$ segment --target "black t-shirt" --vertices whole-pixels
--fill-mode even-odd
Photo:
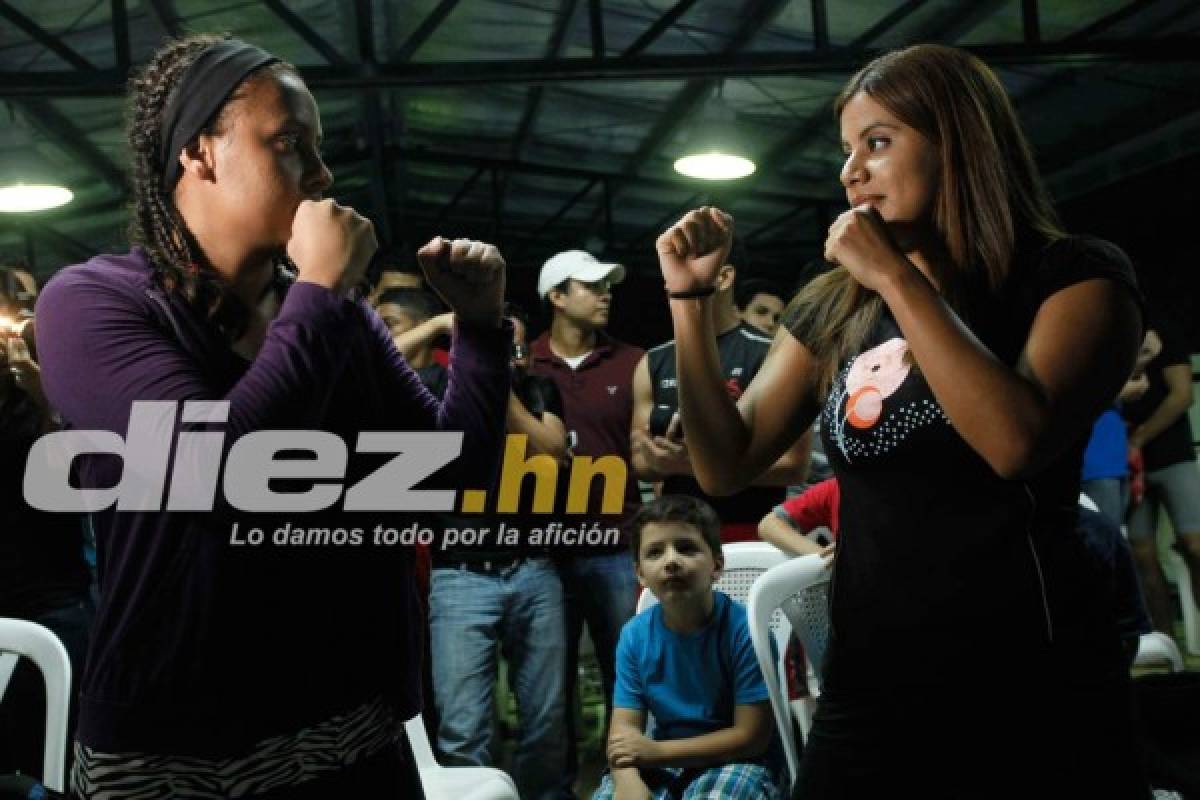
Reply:
[[[1081,457],[1089,431],[1081,425],[1077,441],[1033,479],[1003,480],[955,431],[915,363],[896,322],[886,308],[859,354],[839,365],[820,417],[824,447],[841,489],[841,529],[831,596],[832,639],[824,668],[829,687],[852,690],[977,683],[982,673],[1011,679],[1034,674],[1053,653],[1075,653],[1080,647],[1099,660],[1119,658],[1117,638],[1095,630],[1115,623],[1087,605],[1106,601],[1076,526]],[[1018,260],[1004,290],[980,306],[969,327],[1004,364],[1015,365],[1040,304],[1059,289],[1096,277],[1112,278],[1137,292],[1131,264],[1119,248],[1099,240],[1069,237],[1035,250],[1032,258]],[[789,329],[803,343],[807,338],[791,314]]]
[[[0,552],[0,617],[28,618],[76,602],[87,594],[90,577],[83,555],[82,522],[78,514],[43,512],[29,507],[22,494],[24,469],[29,451],[40,432],[40,414],[21,392],[13,391],[5,402],[0,402]]]
[[[1125,406],[1122,413],[1134,425],[1140,424],[1150,417],[1167,396],[1168,390],[1163,373],[1164,368],[1177,365],[1185,365],[1191,370],[1190,354],[1180,347],[1177,339],[1169,332],[1159,328],[1158,333],[1162,343],[1162,348],[1158,356],[1147,365],[1146,371],[1149,387],[1143,396],[1136,401]],[[1186,410],[1178,419],[1142,448],[1144,462],[1146,470],[1155,470],[1195,459],[1190,421]]]
[[[784,499],[784,487],[750,487],[733,495],[720,497],[706,495],[693,476],[673,475],[663,481],[663,494],[685,494],[703,499],[713,507],[722,523],[756,523],[777,504]],[[758,372],[769,350],[771,340],[752,326],[742,323],[717,337],[720,368],[727,391],[737,401]],[[676,368],[676,348],[673,340],[647,351],[647,365],[652,387],[654,403],[665,414],[674,413],[679,408]]]
[[[532,525],[545,525],[545,518],[528,513],[533,495],[533,479],[527,479],[523,484],[517,514],[486,513],[482,514],[442,514],[438,525],[462,528],[489,528],[491,532],[487,544],[464,547],[441,548],[440,541],[432,548],[432,561],[437,566],[445,566],[468,561],[485,561],[518,556],[531,556],[546,554],[545,548],[528,545],[528,535]],[[532,415],[540,420],[546,412],[563,420],[563,402],[556,384],[551,379],[536,375],[514,374],[513,391],[518,399]],[[497,536],[501,523],[520,532],[520,544],[500,546]],[[494,502],[496,491],[488,491],[489,502]]]

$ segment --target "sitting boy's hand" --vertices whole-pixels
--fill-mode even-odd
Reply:
[[[658,743],[639,732],[627,729],[615,729],[610,732],[607,750],[608,760],[611,767],[616,768],[634,767],[647,765],[653,762],[658,751]]]

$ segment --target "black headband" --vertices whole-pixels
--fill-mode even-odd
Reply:
[[[169,192],[180,178],[181,170],[178,155],[191,140],[196,137],[217,113],[238,85],[251,73],[280,59],[259,48],[236,39],[225,39],[206,48],[187,69],[169,96],[161,119],[159,156],[163,165],[162,188]]]

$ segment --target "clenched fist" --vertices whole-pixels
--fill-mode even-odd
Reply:
[[[610,732],[607,748],[607,756],[610,767],[617,768],[644,766],[649,765],[654,759],[659,750],[658,742],[636,731],[618,729]]]
[[[826,260],[846,268],[858,283],[868,289],[878,291],[886,279],[912,267],[894,241],[885,222],[878,211],[866,203],[842,213],[830,227],[824,249],[824,256]]]
[[[501,320],[506,277],[506,264],[495,245],[464,239],[449,240],[437,236],[418,251],[417,257],[429,284],[462,321],[479,326],[498,327]]]
[[[292,235],[287,244],[287,255],[298,268],[298,280],[319,284],[339,292],[345,292],[356,286],[361,280],[371,259],[378,247],[372,223],[349,207],[342,206],[330,199],[318,201],[303,200],[297,209],[292,226]]]
[[[662,234],[656,241],[656,249],[667,290],[672,293],[712,287],[715,283],[718,271],[726,263],[733,241],[734,222],[732,216],[714,207],[702,207],[687,214],[677,223]]]

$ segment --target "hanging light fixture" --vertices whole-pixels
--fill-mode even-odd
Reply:
[[[43,159],[34,146],[30,130],[13,114],[10,106],[7,122],[0,124],[0,213],[29,213],[59,207],[71,201],[74,195],[72,191],[53,178]]]
[[[689,177],[712,181],[723,181],[741,178],[754,173],[756,166],[752,160],[740,152],[735,112],[723,98],[723,81],[717,87],[713,97],[707,102],[698,122],[694,126],[687,153],[674,162],[674,169],[679,173]]]
[[[48,184],[29,184],[17,182],[12,184],[0,186],[0,213],[27,213],[55,208],[70,202],[74,196],[70,189],[63,186]]]

